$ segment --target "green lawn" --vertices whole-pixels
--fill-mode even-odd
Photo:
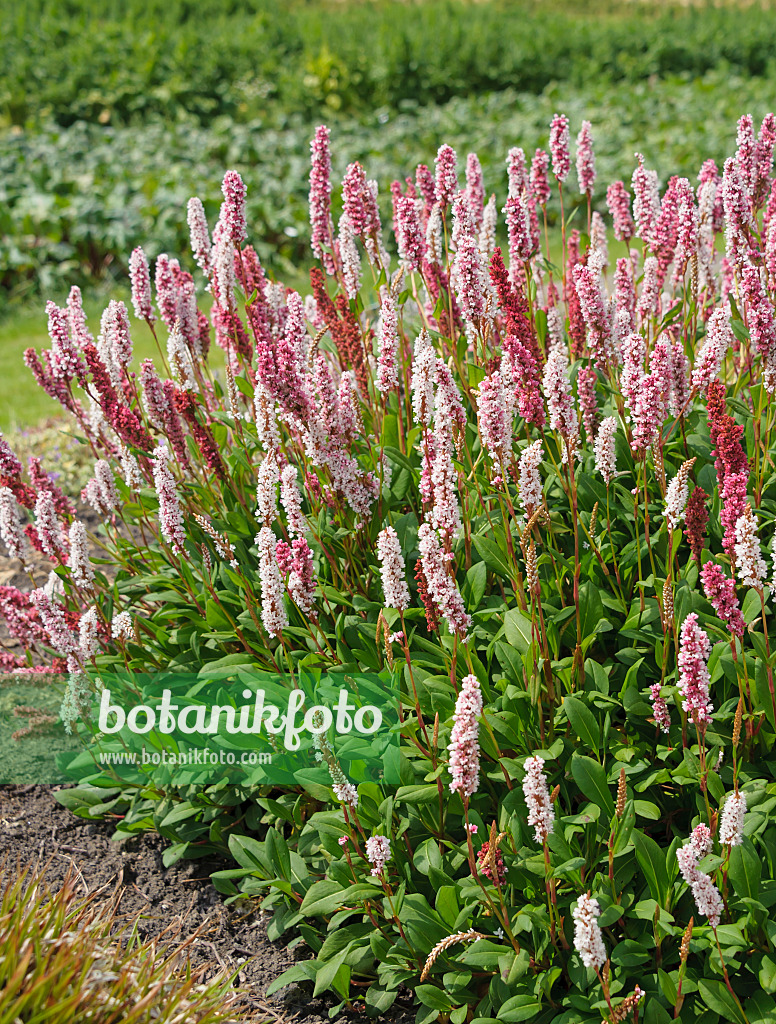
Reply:
[[[29,305],[13,309],[0,323],[0,429],[5,432],[28,428],[45,419],[60,415],[62,411],[58,403],[49,397],[35,382],[23,359],[23,352],[31,346],[40,351],[51,346],[47,331],[47,320],[44,309],[45,303],[41,301],[39,307]],[[143,358],[159,356],[150,329],[143,323],[139,323],[131,317],[135,356],[133,362],[136,369]],[[85,304],[91,332],[96,336],[99,331],[100,313],[109,300],[87,297]],[[56,295],[53,299],[63,306],[66,295]],[[126,295],[118,294],[113,297],[129,300]]]

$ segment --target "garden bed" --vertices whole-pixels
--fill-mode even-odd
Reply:
[[[119,843],[111,840],[114,825],[109,821],[88,822],[75,817],[55,800],[52,786],[1,786],[0,791],[0,859],[3,877],[18,864],[46,863],[46,879],[58,887],[71,869],[75,869],[83,896],[96,891],[108,902],[119,885],[123,890],[121,909],[128,918],[138,915],[137,931],[143,939],[158,935],[176,921],[180,940],[201,929],[201,935],[190,948],[193,968],[209,965],[213,976],[220,971],[239,972],[235,981],[243,997],[242,1009],[252,1014],[251,1020],[279,1021],[285,1024],[318,1024],[328,1020],[328,999],[309,999],[309,994],[295,986],[271,996],[264,995],[271,982],[296,961],[305,958],[304,948],[269,942],[266,932],[268,918],[253,901],[226,906],[210,882],[209,873],[224,865],[215,860],[184,861],[165,869],[161,860],[166,841],[152,832]],[[414,1017],[397,1002],[392,1013],[380,1019],[399,1024]]]

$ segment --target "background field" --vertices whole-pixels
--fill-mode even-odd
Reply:
[[[703,158],[723,159],[734,147],[736,119],[747,110],[757,118],[776,105],[776,11],[772,5],[676,6],[671,4],[497,0],[475,4],[445,0],[287,3],[184,0],[115,3],[0,0],[4,39],[0,57],[0,428],[33,422],[55,408],[34,386],[20,359],[24,347],[45,343],[44,299],[64,300],[70,283],[80,283],[95,314],[107,295],[126,289],[126,259],[133,246],[142,243],[150,256],[187,250],[185,202],[199,193],[211,218],[217,215],[223,170],[235,166],[248,182],[250,237],[274,275],[307,258],[308,139],[323,119],[332,127],[335,173],[357,158],[380,183],[386,201],[389,181],[432,157],[441,141],[480,154],[488,189],[505,194],[505,154],[510,145],[546,146],[548,122],[556,109],[568,113],[575,133],[583,117],[593,121],[602,209],[606,183],[616,177],[631,178],[636,143],[664,180],[672,172],[695,177]]]

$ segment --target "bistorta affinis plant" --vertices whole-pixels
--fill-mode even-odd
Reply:
[[[542,150],[510,149],[503,180],[489,182],[474,153],[464,159],[449,145],[383,193],[358,161],[334,181],[331,132],[319,127],[311,145],[310,204],[312,266],[308,295],[269,279],[253,246],[240,174],[226,174],[220,218],[212,225],[196,197],[187,206],[192,253],[129,257],[133,311],[160,343],[160,360],[132,369],[133,320],[122,304],[109,305],[95,342],[76,294],[46,307],[52,347],[25,357],[39,384],[61,404],[95,459],[84,497],[101,519],[95,537],[116,564],[112,583],[90,553],[88,529],[38,464],[25,468],[0,438],[0,535],[10,555],[23,560],[30,545],[53,560],[58,587],[0,588],[0,609],[27,656],[2,653],[4,668],[26,672],[45,662],[69,677],[68,719],[89,743],[88,715],[100,672],[239,664],[276,672],[337,668],[391,678],[400,695],[398,753],[379,782],[357,782],[321,749],[321,775],[271,790],[258,779],[227,801],[214,782],[180,792],[151,766],[146,787],[110,790],[122,834],[162,821],[172,854],[228,852],[240,867],[215,878],[233,899],[263,894],[277,935],[298,925],[315,956],[276,983],[324,978],[340,1004],[384,1013],[404,984],[416,992],[420,1021],[449,1020],[763,1020],[774,1014],[768,908],[774,879],[770,809],[776,714],[771,637],[774,522],[774,301],[776,282],[767,258],[776,214],[772,117],[758,131],[744,118],[728,161],[664,183],[638,154],[631,183],[601,183],[595,166],[595,122],[575,125],[558,113]],[[77,792],[90,807],[109,780],[89,770]],[[547,227],[560,216],[562,258],[555,264]]]

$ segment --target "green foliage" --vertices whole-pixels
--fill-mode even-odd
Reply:
[[[308,211],[309,142],[316,123],[299,117],[275,126],[270,116],[241,125],[224,116],[205,129],[190,121],[146,124],[143,128],[107,128],[84,124],[0,137],[0,295],[59,294],[61,303],[71,283],[126,287],[126,254],[141,243],[150,255],[188,251],[188,232],[183,214],[188,197],[199,194],[212,221],[216,216],[222,198],[218,184],[225,165],[238,168],[248,185],[248,211],[257,250],[267,266],[295,284],[310,261]],[[487,192],[500,191],[506,178],[503,153],[516,144],[528,153],[546,144],[548,125],[555,110],[567,111],[575,132],[585,117],[593,122],[600,179],[594,205],[605,213],[605,184],[617,177],[629,182],[635,165],[634,150],[642,151],[664,180],[673,172],[696,178],[703,154],[720,162],[733,146],[735,121],[743,109],[760,119],[773,103],[770,80],[733,78],[725,69],[693,82],[672,79],[653,83],[624,84],[616,90],[596,79],[579,88],[566,82],[536,96],[509,91],[484,97],[457,98],[440,107],[400,110],[383,108],[374,115],[331,119],[334,173],[341,177],[351,159],[365,160],[380,183],[403,177],[447,141],[462,154],[476,150],[484,167]],[[391,216],[387,183],[381,198],[384,223]],[[549,203],[550,221],[557,225],[557,197]]]
[[[63,126],[82,120],[116,125],[139,122],[155,114],[175,121],[184,111],[206,124],[222,114],[247,121],[274,104],[283,112],[316,113],[373,109],[385,105],[444,103],[455,96],[469,96],[507,89],[537,93],[556,80],[582,85],[603,77],[611,83],[637,83],[651,76],[700,75],[723,65],[743,76],[762,76],[769,70],[776,41],[776,13],[773,8],[725,6],[680,7],[673,4],[571,3],[506,0],[474,4],[451,0],[349,3],[254,0],[239,4],[207,0],[180,0],[94,5],[83,0],[31,0],[23,6],[4,0],[0,7],[5,39],[0,61],[0,116],[9,124],[25,126],[50,117]]]

